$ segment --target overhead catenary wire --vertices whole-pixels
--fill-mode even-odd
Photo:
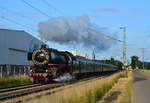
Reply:
[[[18,12],[11,10],[7,8],[5,8],[0,5],[0,9],[4,10],[8,12],[11,12],[12,14],[15,13],[21,13],[19,12]],[[20,17],[25,17],[23,18],[27,19],[31,21],[31,19],[26,16],[22,14],[20,14]],[[32,18],[32,20],[33,20],[33,19]]]
[[[0,6],[0,9],[4,10],[8,12],[14,13],[16,12],[9,9],[3,8],[5,7]],[[12,21],[20,25],[21,24],[22,25],[24,25],[13,20],[9,19],[10,20],[9,21],[13,22]],[[28,29],[29,27],[30,26],[30,28],[35,29],[33,28],[29,25],[28,23]],[[22,15],[20,16],[26,18],[26,16]],[[2,16],[1,18],[5,17],[6,16]],[[28,19],[31,21],[31,19],[27,18]],[[23,24],[26,25],[27,25],[27,24]],[[9,18],[5,18],[7,19]],[[8,20],[7,20],[7,21],[8,21]]]
[[[40,0],[43,2],[49,7],[53,9],[57,12],[61,14],[62,16],[64,13],[55,7],[50,4],[47,0]]]
[[[25,0],[21,0],[21,1],[35,10],[41,14],[47,17],[47,18],[51,18],[51,16],[50,16],[44,12],[37,8],[32,5],[26,1]]]
[[[29,29],[35,32],[37,32],[37,30],[30,27],[26,25],[24,25],[13,20],[5,17],[4,16],[0,16],[0,18],[1,18],[7,21],[21,26]]]
[[[91,28],[88,29],[90,29],[98,34],[104,35],[106,37],[110,39],[115,40],[119,42],[123,42],[123,41],[111,36],[107,35],[96,30]]]

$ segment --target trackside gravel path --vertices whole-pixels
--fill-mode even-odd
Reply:
[[[150,77],[146,76],[143,75],[135,71],[136,72],[133,72],[134,83],[133,84],[133,103],[150,103]]]

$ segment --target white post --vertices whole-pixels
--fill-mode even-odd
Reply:
[[[17,74],[15,73],[15,69],[16,69],[14,65],[13,75]]]
[[[23,72],[24,70],[24,76],[26,74],[26,70],[24,69],[26,69],[24,65],[23,70],[24,68]]]
[[[21,71],[20,67],[21,66],[18,67],[19,71],[19,75],[21,75],[21,72],[20,69]]]
[[[8,64],[6,67],[6,75],[8,75]]]
[[[8,71],[8,75],[10,75],[11,71],[10,73],[11,69],[11,65],[10,65]]]
[[[1,79],[3,75],[3,70],[2,72],[3,67],[1,65],[0,71],[0,75]]]

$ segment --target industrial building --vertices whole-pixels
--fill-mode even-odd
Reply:
[[[40,40],[37,39],[28,33],[24,31],[20,30],[14,30],[4,29],[0,29],[0,64],[1,68],[0,69],[0,73],[2,73],[3,69],[5,69],[7,66],[11,66],[8,68],[12,68],[12,66],[27,66],[25,65],[29,64],[29,61],[27,59],[27,52],[39,47],[40,43]],[[12,70],[8,70],[10,71],[8,72],[12,72],[13,71]],[[14,71],[18,71],[17,70],[13,70]],[[10,73],[6,73],[4,74],[8,74]],[[5,68],[4,67],[5,65]]]
[[[24,31],[15,30],[1,29],[0,30],[0,66],[1,64],[18,65],[26,65],[28,64],[27,57],[27,52],[34,49],[34,48],[38,48],[40,43],[40,41],[28,33]]]

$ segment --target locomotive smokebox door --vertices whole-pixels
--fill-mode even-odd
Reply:
[[[32,52],[28,52],[27,57],[27,58],[30,62],[32,59],[32,55],[33,53]]]

